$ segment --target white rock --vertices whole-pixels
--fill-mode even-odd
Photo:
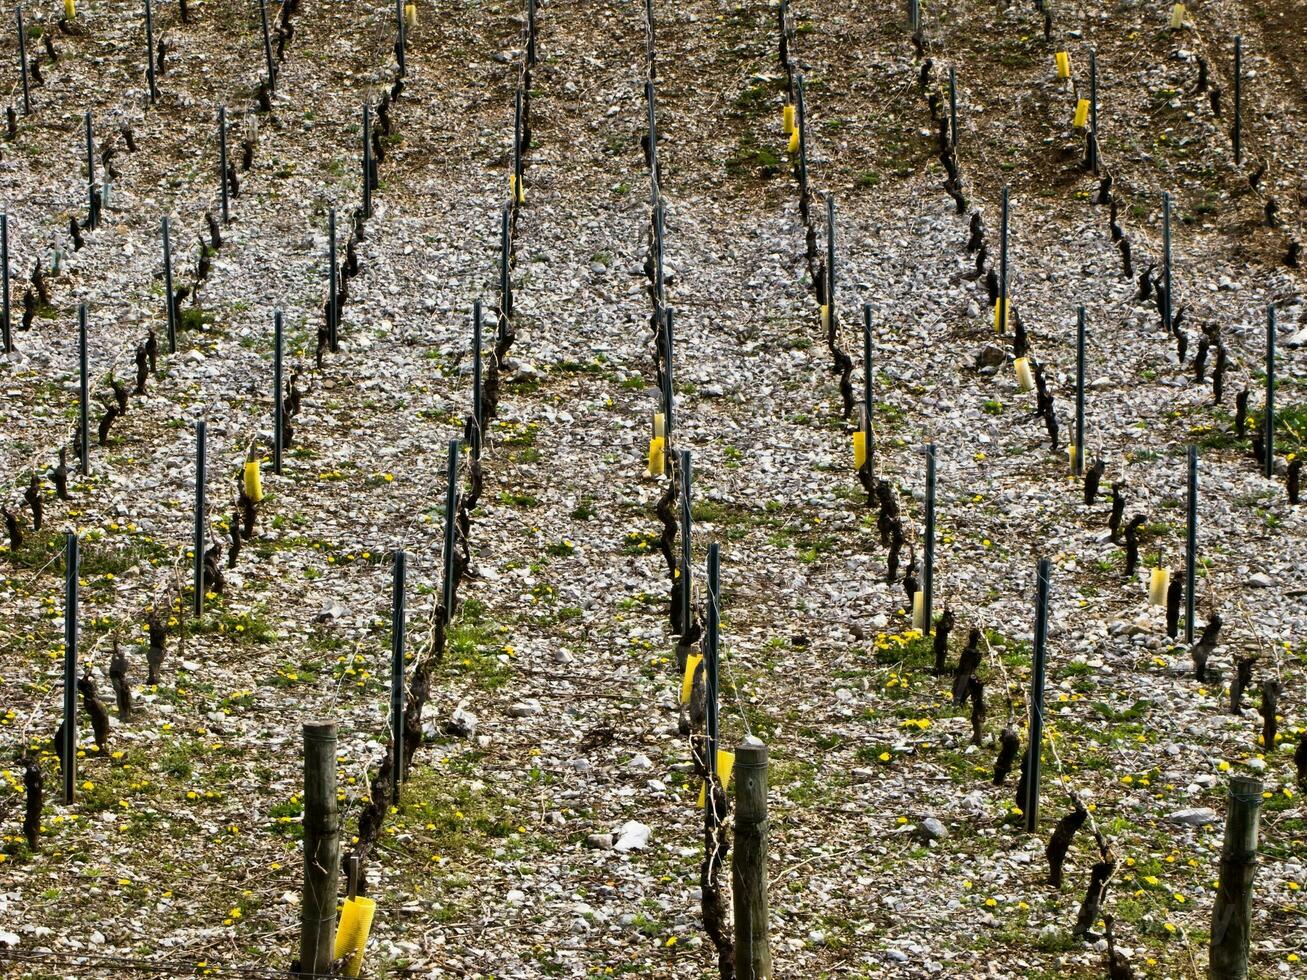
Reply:
[[[628,821],[618,830],[618,839],[613,848],[620,852],[628,852],[634,850],[642,850],[647,846],[651,833],[651,827],[637,821]]]

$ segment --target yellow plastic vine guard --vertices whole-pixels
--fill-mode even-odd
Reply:
[[[1165,568],[1154,568],[1151,573],[1149,587],[1149,603],[1153,606],[1165,606],[1170,583],[1170,570]]]
[[[822,330],[829,330],[830,326],[830,307],[826,304],[822,304],[820,307],[820,319]]]
[[[510,197],[518,204],[525,204],[525,180],[519,182],[516,174],[510,174]]]
[[[417,4],[413,2],[406,2],[404,8],[404,14],[406,25],[412,27],[417,26],[418,22]]]
[[[860,470],[865,466],[867,461],[866,442],[866,435],[865,431],[858,430],[852,434],[854,462],[856,470]]]
[[[695,671],[702,660],[702,655],[696,654],[690,654],[687,658],[680,691],[680,703],[685,704],[689,702],[691,696]]]
[[[659,412],[653,414],[653,436],[656,438],[665,438],[666,434],[665,429],[665,418],[664,413]]]
[[[1179,30],[1183,27],[1186,10],[1184,3],[1175,3],[1171,11],[1170,26],[1172,30]]]
[[[783,131],[784,135],[789,136],[794,132],[795,126],[795,108],[793,104],[786,104],[783,108],[782,114],[783,122]]]
[[[1074,473],[1077,464],[1078,447],[1073,443],[1068,445],[1067,452],[1070,466]]]
[[[800,139],[799,126],[796,124],[791,131],[787,151],[790,155],[798,153],[800,146]]]
[[[337,960],[348,957],[344,967],[344,976],[357,977],[361,974],[366,944],[376,909],[376,901],[366,898],[347,898],[343,904],[336,935],[333,958]]]
[[[924,632],[925,628],[924,591],[916,590],[913,595],[912,619],[914,629],[920,630]]]
[[[1020,391],[1027,392],[1033,389],[1035,385],[1032,369],[1028,357],[1020,357],[1015,360],[1014,364],[1014,368]]]
[[[994,327],[995,331],[1001,333],[1005,331],[1010,315],[1010,301],[1000,298],[995,301],[994,312]]]
[[[650,440],[648,455],[648,468],[645,476],[652,478],[663,475],[665,471],[665,437],[656,436]]]
[[[1059,79],[1066,80],[1070,78],[1071,74],[1069,54],[1067,51],[1060,51],[1055,53],[1055,62],[1057,70],[1057,75]]]
[[[729,788],[730,781],[735,760],[735,754],[729,750],[718,749],[716,753],[717,765],[717,775],[721,782],[724,791]],[[706,781],[701,787],[697,805],[701,809],[706,805]]]
[[[1075,111],[1073,122],[1073,128],[1078,129],[1082,129],[1086,126],[1090,109],[1090,104],[1089,100],[1083,98],[1078,100]]]
[[[76,20],[76,0],[64,0],[64,4],[65,18],[68,20]]]
[[[244,465],[243,476],[244,494],[257,504],[263,499],[263,491],[261,483],[260,459],[247,461]]]

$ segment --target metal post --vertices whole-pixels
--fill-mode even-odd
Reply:
[[[340,874],[340,850],[336,768],[337,730],[335,722],[309,721],[303,724],[304,767],[303,866],[303,887],[300,946],[300,972],[312,976],[327,975],[331,970],[337,909],[337,891]]]
[[[224,225],[229,224],[229,193],[228,170],[227,131],[225,106],[220,106],[218,112],[220,163],[221,202],[222,220]]]
[[[874,479],[875,468],[874,463],[875,454],[874,437],[874,377],[872,317],[872,307],[869,303],[863,305],[864,319],[863,339],[864,353],[864,390],[863,395],[865,419],[865,446],[868,474]]]
[[[1009,225],[1009,188],[1005,185],[1002,190],[1001,203],[1000,269],[999,292],[998,332],[1005,335],[1008,318],[1008,247]]]
[[[275,90],[276,78],[276,68],[273,58],[267,9],[267,0],[260,0],[260,10],[266,66],[269,88]]]
[[[1171,246],[1171,200],[1169,192],[1163,192],[1163,276],[1164,280],[1163,315],[1163,325],[1167,335],[1172,332],[1172,265]]]
[[[682,637],[686,636],[690,630],[692,614],[692,525],[691,502],[692,474],[691,454],[689,450],[681,450],[679,454],[681,538],[680,577],[679,587],[680,612],[679,621]]]
[[[1242,163],[1242,128],[1241,111],[1242,89],[1242,39],[1240,35],[1236,35],[1234,39],[1234,119],[1232,135],[1234,158],[1237,165]]]
[[[1213,908],[1208,977],[1212,980],[1244,980],[1248,975],[1248,959],[1252,920],[1252,892],[1255,870],[1263,787],[1262,781],[1247,777],[1235,777],[1230,780],[1228,803],[1218,882]]]
[[[21,77],[23,91],[24,115],[31,115],[31,108],[26,38],[22,8],[20,4],[16,11]]]
[[[328,324],[328,347],[332,353],[338,352],[338,307],[337,303],[338,289],[337,238],[337,223],[336,210],[333,206],[329,211],[329,271]]]
[[[767,810],[768,779],[768,750],[766,745],[745,743],[736,748],[734,843],[732,851],[732,890],[735,932],[735,974],[738,980],[771,980],[773,974],[769,942],[767,875],[769,826]]]
[[[826,275],[826,292],[825,301],[828,307],[828,316],[832,331],[836,322],[835,299],[836,276],[835,259],[836,250],[835,235],[835,199],[833,193],[827,193],[826,200],[827,264]]]
[[[950,128],[950,136],[951,146],[956,149],[958,142],[957,100],[956,73],[954,66],[950,66],[949,71]]]
[[[205,585],[206,517],[206,441],[207,423],[202,419],[196,422],[196,455],[195,478],[194,522],[193,535],[194,557],[193,575],[194,587],[193,616],[198,621],[202,616],[205,597]]]
[[[663,405],[665,446],[671,446],[674,404],[674,376],[673,369],[674,347],[674,311],[669,308],[664,311],[664,376]]]
[[[483,398],[483,365],[482,338],[483,320],[482,303],[479,297],[474,301],[473,316],[473,425],[471,450],[474,459],[480,459],[485,424]]]
[[[397,804],[400,797],[400,783],[403,777],[404,741],[405,675],[405,615],[406,555],[403,550],[396,550],[393,557],[391,681],[391,733],[393,749],[391,775],[392,804]]]
[[[1074,475],[1078,477],[1083,476],[1085,465],[1085,384],[1086,362],[1086,316],[1084,305],[1078,307],[1077,336],[1075,434],[1073,468]]]
[[[78,315],[79,392],[79,436],[82,449],[79,460],[79,468],[82,476],[90,475],[90,449],[89,434],[90,428],[88,326],[88,305],[84,302],[79,304]]]
[[[169,353],[175,353],[177,346],[177,327],[173,283],[173,275],[170,238],[170,219],[167,215],[161,219],[161,231],[163,243],[164,275],[165,279],[167,336],[169,347]]]
[[[923,635],[930,636],[932,631],[933,568],[934,562],[936,485],[936,448],[933,442],[926,446],[927,473],[926,478],[926,504],[923,576],[921,582],[922,589]]]
[[[444,621],[447,626],[452,621],[454,600],[454,572],[455,522],[459,493],[458,481],[459,439],[449,440],[448,449],[447,476],[447,488],[443,552],[444,577],[443,586]]]
[[[1026,832],[1036,832],[1038,820],[1040,768],[1042,740],[1046,653],[1048,622],[1050,563],[1047,558],[1040,558],[1037,568],[1037,590],[1032,679],[1030,693],[1027,758],[1026,798],[1020,802],[1025,819]]]
[[[1188,449],[1188,476],[1185,578],[1184,588],[1185,594],[1185,641],[1190,644],[1194,642],[1196,598],[1196,570],[1198,514],[1198,455],[1196,446],[1191,445]]]
[[[1264,473],[1267,478],[1272,478],[1274,474],[1275,405],[1274,398],[1276,342],[1276,318],[1274,305],[1270,303],[1267,307],[1266,358],[1265,371],[1266,375],[1264,433]]]
[[[0,212],[0,333],[2,333],[3,350],[10,353],[14,350],[12,338],[10,280],[8,215]]]
[[[283,375],[283,315],[280,309],[274,311],[274,427],[273,450],[273,472],[279,476],[282,472],[284,414]]]
[[[704,652],[706,703],[706,720],[705,725],[707,765],[710,784],[717,775],[716,752],[718,741],[718,688],[720,609],[720,592],[719,579],[720,565],[719,544],[715,542],[709,545],[707,559],[707,596]],[[707,801],[712,801],[711,787],[707,794]]]
[[[98,203],[97,198],[92,115],[88,110],[84,115],[84,121],[87,164],[88,200],[88,217],[87,228],[94,230],[98,225]]]
[[[152,105],[157,99],[157,87],[155,69],[155,51],[153,27],[152,4],[151,0],[145,0],[144,8],[147,39],[146,66],[148,97]]]
[[[365,102],[362,109],[363,119],[362,125],[363,209],[364,218],[370,219],[372,215],[372,185],[371,110],[370,103]]]
[[[77,686],[78,638],[79,540],[75,532],[67,532],[65,538],[65,594],[64,691],[62,743],[60,747],[62,759],[63,795],[65,805],[72,805],[75,795],[77,760]]]

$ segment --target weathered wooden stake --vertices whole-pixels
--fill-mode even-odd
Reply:
[[[797,75],[796,80],[796,124],[799,130],[799,163],[800,197],[805,216],[809,195],[808,173],[807,162],[807,137],[805,87],[803,75]]]
[[[537,0],[529,0],[527,7],[527,39],[526,64],[528,68],[535,66],[537,58],[536,37],[536,24]]]
[[[658,172],[658,147],[656,113],[656,95],[655,86],[653,80],[646,80],[645,87],[647,110],[648,136],[648,160],[651,176],[651,206],[657,206],[659,199]]]
[[[926,445],[926,503],[923,575],[921,580],[923,621],[923,635],[930,636],[932,632],[932,610],[935,534],[936,476],[936,448],[934,442]]]
[[[0,212],[0,331],[2,331],[3,349],[5,353],[14,351],[12,339],[10,281],[8,215]]]
[[[163,246],[163,250],[167,336],[169,348],[169,353],[175,353],[177,346],[177,314],[174,296],[170,233],[170,219],[167,215],[161,219],[161,231]]]
[[[512,315],[511,268],[511,204],[506,203],[502,209],[501,220],[500,306],[502,315],[501,322],[501,330],[507,330],[508,322]]]
[[[1002,189],[1001,202],[1000,257],[998,326],[999,334],[1005,334],[1009,316],[1008,305],[1008,250],[1009,228],[1009,188],[1005,185]]]
[[[18,41],[19,48],[21,77],[23,92],[24,115],[31,115],[31,108],[26,38],[22,6],[20,4],[16,10]]]
[[[513,205],[515,206],[524,194],[523,179],[522,135],[523,131],[523,91],[520,85],[515,91],[515,104],[513,170]]]
[[[1084,475],[1085,457],[1085,384],[1086,360],[1086,321],[1085,306],[1078,306],[1077,338],[1075,431],[1074,444],[1073,473],[1079,478]]]
[[[400,797],[400,784],[405,775],[403,771],[404,748],[405,666],[405,629],[406,555],[403,550],[396,550],[393,557],[391,681],[391,736],[393,750],[391,772],[392,803],[397,804]]]
[[[202,618],[205,595],[205,556],[207,541],[206,501],[207,449],[207,422],[202,419],[196,422],[196,453],[193,543],[194,550],[193,581],[194,592],[193,615],[197,621]]]
[[[1214,901],[1209,959],[1209,980],[1244,980],[1248,975],[1248,958],[1252,919],[1252,891],[1255,872],[1263,784],[1259,780],[1247,777],[1235,777],[1230,780],[1227,812],[1217,891]]]
[[[75,798],[77,762],[77,699],[79,560],[79,539],[75,532],[67,532],[65,538],[65,617],[63,719],[61,752],[62,757],[63,796],[65,805],[71,805]]]
[[[1241,112],[1242,90],[1242,39],[1240,35],[1236,35],[1234,39],[1234,118],[1232,136],[1234,158],[1237,165],[1242,163],[1242,125]]]
[[[767,799],[768,747],[747,742],[737,746],[734,770],[735,792],[734,847],[732,853],[732,887],[735,935],[735,968],[737,980],[772,980],[772,968],[769,940],[767,874],[769,829]]]
[[[84,113],[84,124],[87,163],[88,209],[87,229],[94,230],[98,225],[99,210],[97,196],[94,147],[93,126],[91,113],[88,111]]]
[[[1100,150],[1098,125],[1098,100],[1097,96],[1098,80],[1096,57],[1095,49],[1090,49],[1089,54],[1090,123],[1090,134],[1092,138],[1089,142],[1091,153],[1089,164],[1094,174],[1098,175]]]
[[[224,225],[228,224],[230,219],[229,210],[229,197],[227,133],[226,111],[224,106],[219,106],[218,115],[220,162],[221,206],[222,221]]]
[[[284,342],[282,310],[274,310],[274,427],[273,450],[273,472],[278,475],[282,474],[283,440],[284,424],[283,363]]]
[[[827,251],[826,274],[826,293],[824,300],[828,308],[828,315],[832,332],[837,319],[835,306],[836,284],[836,244],[835,197],[833,193],[826,193],[826,239]]]
[[[404,0],[396,0],[395,4],[396,18],[396,36],[395,51],[399,76],[404,78],[407,74],[406,65],[406,24],[404,14]]]
[[[1171,200],[1169,192],[1163,192],[1163,278],[1164,290],[1162,315],[1164,331],[1169,335],[1172,331],[1172,311],[1173,307],[1172,284],[1171,220]]]
[[[1274,304],[1268,304],[1267,309],[1265,383],[1264,436],[1264,473],[1267,478],[1272,478],[1274,474],[1275,404],[1274,398],[1275,380],[1276,340],[1276,317]]]
[[[1036,832],[1038,822],[1040,772],[1042,741],[1046,654],[1050,576],[1050,561],[1046,558],[1040,558],[1037,568],[1037,593],[1032,676],[1029,709],[1027,761],[1026,799],[1021,801],[1026,832]]]
[[[456,519],[459,493],[458,480],[459,440],[453,439],[448,443],[447,483],[443,551],[443,595],[444,619],[446,626],[452,621],[454,600],[454,563]]]
[[[87,303],[79,303],[78,314],[79,391],[79,438],[81,446],[81,452],[79,456],[79,469],[82,476],[90,475],[90,408],[89,385],[88,318]]]
[[[155,68],[155,50],[153,26],[152,4],[151,0],[145,0],[144,7],[147,40],[146,67],[148,97],[151,104],[156,102],[158,95]]]
[[[1185,600],[1185,640],[1189,645],[1194,642],[1196,607],[1196,578],[1198,511],[1198,455],[1196,446],[1191,445],[1188,449],[1188,456],[1186,544],[1184,596]]]
[[[665,446],[671,446],[674,404],[673,369],[674,341],[674,311],[668,307],[664,312],[664,329],[663,333],[664,345],[663,357],[664,363],[662,399],[663,405]]]
[[[304,874],[299,963],[301,973],[313,976],[327,975],[330,971],[334,947],[338,881],[340,873],[340,851],[336,767],[337,727],[333,721],[306,721],[303,725],[304,762],[303,873]]]

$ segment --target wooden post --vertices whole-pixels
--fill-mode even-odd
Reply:
[[[93,230],[98,227],[99,208],[97,198],[94,141],[92,114],[88,111],[84,113],[84,127],[87,163],[88,211],[87,226],[88,230]]]
[[[1274,304],[1268,304],[1266,315],[1266,330],[1265,399],[1263,424],[1264,428],[1264,473],[1267,478],[1273,478],[1275,473],[1274,460],[1275,426],[1275,403],[1274,399],[1275,385],[1276,350],[1276,317]]]
[[[274,310],[274,407],[273,472],[278,475],[282,474],[283,458],[284,403],[283,388],[283,350],[284,346],[283,325],[283,314],[281,310]]]
[[[1186,519],[1185,596],[1185,642],[1190,644],[1194,643],[1194,635],[1196,611],[1196,570],[1198,515],[1198,461],[1197,446],[1191,445],[1188,449]]]
[[[1242,122],[1241,113],[1242,91],[1242,39],[1240,35],[1236,35],[1234,39],[1234,121],[1232,133],[1232,138],[1234,159],[1236,164],[1242,164]]]
[[[275,90],[276,76],[276,68],[272,53],[269,24],[267,9],[267,0],[260,0],[260,10],[266,68],[269,88]]]
[[[1217,892],[1213,909],[1209,963],[1209,980],[1244,980],[1248,975],[1248,958],[1252,912],[1252,889],[1255,870],[1260,810],[1263,786],[1259,780],[1246,777],[1235,777],[1230,781],[1227,816]]]
[[[65,806],[74,803],[77,767],[77,692],[79,564],[79,538],[74,532],[67,532],[65,547],[66,582],[65,615],[64,692],[62,743],[59,747],[62,758],[63,795]]]
[[[221,202],[222,222],[224,226],[230,223],[230,207],[229,202],[230,190],[228,177],[229,167],[227,143],[227,122],[225,104],[218,108]]]
[[[371,151],[371,137],[372,133],[371,112],[370,102],[364,102],[362,109],[362,159],[363,181],[362,187],[363,209],[363,215],[364,219],[370,219],[373,213],[372,196],[372,173],[373,167]]]
[[[338,283],[336,210],[333,206],[329,211],[328,245],[329,257],[329,274],[328,278],[329,292],[327,307],[328,348],[333,353],[338,352],[338,331],[337,312]]]
[[[79,303],[78,316],[79,390],[79,437],[81,444],[81,452],[79,458],[79,471],[82,476],[90,475],[89,415],[90,411],[89,400],[88,316],[87,303]]]
[[[167,215],[161,218],[161,232],[163,244],[163,250],[167,335],[170,353],[176,353],[177,313],[176,304],[173,287],[173,276],[170,235],[170,219]]]
[[[954,66],[950,66],[949,73],[950,124],[950,144],[952,148],[956,149],[958,142],[957,101],[956,71]]]
[[[205,553],[207,549],[206,464],[207,423],[203,419],[196,422],[195,432],[196,438],[194,516],[193,539],[194,558],[193,569],[194,590],[193,603],[193,616],[198,621],[202,617],[205,598]]]
[[[12,340],[10,294],[10,277],[8,243],[8,214],[0,214],[0,304],[0,332],[2,336],[4,352],[13,352]]]
[[[1169,192],[1163,192],[1163,274],[1164,290],[1162,316],[1164,330],[1169,336],[1172,332],[1172,311],[1173,307],[1172,288],[1171,212],[1171,200]]]
[[[868,476],[874,481],[875,467],[874,410],[873,339],[872,306],[868,303],[863,306],[864,319],[863,326],[864,369],[863,389],[864,433]]]
[[[304,763],[304,874],[299,964],[301,974],[328,974],[333,956],[340,854],[336,769],[337,728],[335,722],[306,721],[303,725]]]
[[[146,58],[146,69],[148,92],[148,97],[151,104],[156,102],[158,95],[155,70],[155,54],[152,7],[151,0],[145,0],[144,12],[145,16],[147,45]],[[266,16],[265,18],[265,32],[266,30]]]
[[[391,690],[391,730],[392,752],[391,781],[392,805],[399,802],[400,784],[404,776],[405,644],[406,596],[406,553],[402,550],[396,550],[393,557]]]
[[[923,621],[923,635],[928,636],[932,635],[932,617],[934,569],[936,482],[936,448],[933,442],[926,445],[927,472],[926,477],[926,502],[923,574],[921,582]]]
[[[1026,798],[1019,801],[1024,815],[1026,832],[1034,833],[1038,826],[1039,793],[1042,741],[1050,575],[1050,561],[1046,558],[1040,558],[1037,567],[1037,590],[1032,672],[1029,709],[1027,762]]]
[[[473,421],[470,447],[473,459],[480,460],[485,425],[483,395],[483,368],[482,333],[483,321],[482,302],[479,298],[474,301],[473,314],[473,390],[472,411]]]
[[[1076,402],[1073,472],[1076,477],[1083,477],[1085,461],[1085,386],[1086,354],[1086,319],[1084,306],[1079,306],[1078,310],[1076,380],[1075,396]]]
[[[680,634],[683,638],[690,633],[692,616],[692,511],[691,502],[692,480],[692,461],[690,450],[679,450],[679,457],[681,537],[680,576],[678,595],[679,614],[678,619]]]
[[[1008,244],[1009,222],[1009,188],[1005,185],[1002,190],[1001,205],[1000,254],[999,295],[998,320],[998,333],[1005,334],[1009,316],[1008,309]]]
[[[736,806],[732,874],[732,886],[735,932],[735,967],[738,980],[772,980],[772,965],[769,944],[767,877],[768,823],[767,811],[768,769],[768,749],[766,745],[745,743],[737,747],[734,773]]]
[[[459,439],[449,440],[447,466],[447,491],[445,513],[443,551],[443,571],[442,598],[444,610],[444,622],[447,626],[453,619],[455,598],[454,573],[454,559],[456,524],[459,497],[458,472],[460,445]]]
[[[16,11],[18,40],[22,86],[23,90],[24,115],[31,115],[31,107],[26,39],[22,6],[20,4]]]

